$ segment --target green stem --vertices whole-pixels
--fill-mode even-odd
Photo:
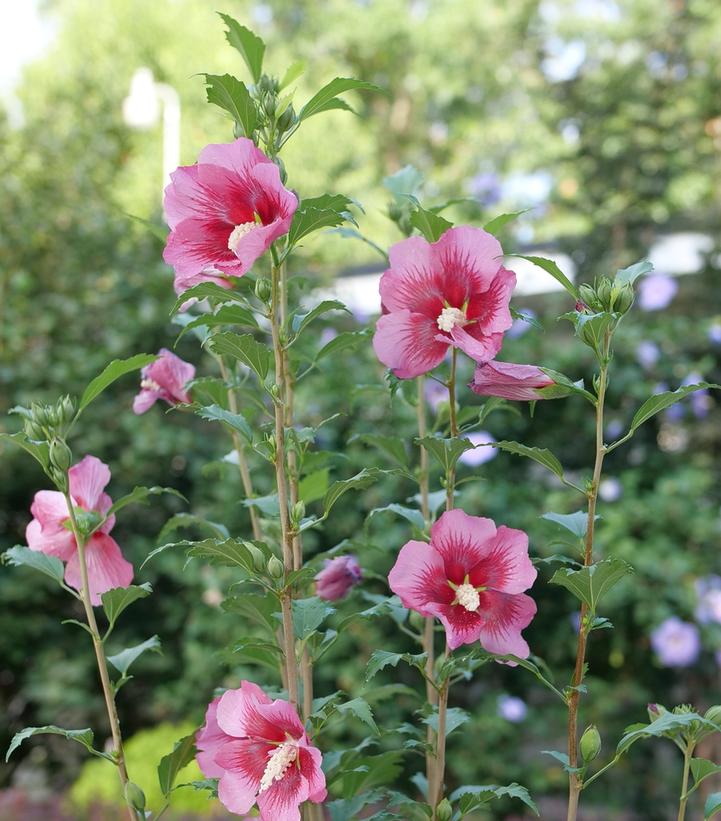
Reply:
[[[435,762],[433,783],[430,790],[431,799],[430,803],[433,808],[433,821],[437,821],[437,808],[444,796],[447,714],[450,680],[446,679],[438,690],[438,719],[435,749]],[[449,657],[450,650],[446,645],[445,660]]]
[[[457,350],[454,346],[451,350],[451,366],[449,380],[447,384],[449,399],[449,410],[450,432],[451,437],[455,438],[459,435],[457,420],[456,399]],[[454,465],[448,472],[446,478],[446,511],[453,509],[454,498],[456,470]]]
[[[113,755],[118,771],[124,794],[129,779],[126,766],[120,724],[109,674],[103,644],[98,628],[90,596],[87,564],[85,552],[86,543],[79,529],[70,493],[66,492],[65,497],[73,534],[75,538],[78,554],[81,582],[80,598],[83,604],[87,622],[92,638],[94,650],[113,742]],[[128,807],[128,813],[132,821],[136,821],[138,815],[132,807]]]
[[[677,821],[685,821],[687,801],[688,801],[688,785],[690,770],[690,765],[695,745],[688,741],[684,754],[684,762],[682,784],[679,803],[679,807]]]
[[[601,357],[596,409],[596,431],[594,471],[588,494],[588,512],[584,556],[584,566],[588,568],[593,562],[594,530],[598,492],[605,453],[603,438],[605,397],[608,385],[608,367],[610,347],[610,335],[607,331]],[[580,697],[579,688],[584,678],[588,631],[587,619],[588,609],[585,603],[581,605],[575,668],[572,679],[572,688],[568,701],[568,723],[567,730],[569,767],[574,768],[578,767],[578,716]],[[569,796],[567,821],[576,821],[580,795],[583,785],[578,773],[572,772],[569,776]]]

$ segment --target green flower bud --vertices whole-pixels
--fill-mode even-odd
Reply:
[[[633,289],[630,285],[625,285],[620,291],[614,302],[614,310],[624,315],[632,306],[634,302],[634,297],[635,297]]]
[[[453,813],[452,806],[446,797],[436,806],[435,817],[438,821],[451,821]]]
[[[266,561],[263,552],[253,544],[249,542],[245,542],[244,545],[250,554],[251,555],[254,569],[259,572],[264,572],[266,569]]]
[[[31,420],[25,420],[24,425],[24,432],[29,439],[36,441],[42,441],[45,439],[45,435],[41,427],[35,422]]]
[[[579,295],[583,302],[590,306],[597,302],[596,294],[593,288],[589,285],[584,283],[579,286],[578,289]]]
[[[279,579],[283,577],[284,573],[284,568],[283,564],[276,556],[272,556],[268,562],[267,568],[269,573],[271,577],[275,579]]]
[[[32,419],[40,426],[47,426],[49,421],[48,407],[32,403],[31,406]]]
[[[662,705],[657,703],[649,703],[647,706],[647,711],[649,718],[651,722],[655,721],[658,718],[668,712],[666,708]]]
[[[76,412],[75,403],[72,397],[65,395],[60,402],[62,420],[64,424],[69,424],[74,417]]]
[[[271,297],[272,288],[270,280],[266,278],[260,278],[256,281],[255,288],[255,295],[262,303],[268,303]]]
[[[598,284],[596,288],[596,294],[603,310],[610,310],[611,300],[612,284],[610,279],[606,277],[603,277]]]
[[[280,132],[283,133],[289,130],[295,123],[297,119],[294,109],[291,102],[277,120],[277,126]]]
[[[56,469],[64,473],[69,469],[72,463],[72,452],[64,440],[60,439],[53,439],[50,444],[49,453],[51,463]]]
[[[59,491],[63,493],[67,493],[69,489],[67,472],[59,470],[52,464],[47,469],[47,473]]]
[[[714,705],[707,710],[704,717],[707,720],[713,723],[713,724],[721,726],[721,705]]]
[[[601,736],[595,725],[590,725],[584,732],[580,740],[580,750],[584,763],[589,763],[597,757],[601,749]]]
[[[304,502],[300,499],[293,507],[291,514],[291,518],[294,524],[298,524],[302,520],[305,515],[306,510]]]
[[[143,790],[136,784],[130,781],[126,784],[125,791],[125,798],[128,805],[139,812],[144,812],[146,803],[146,799]]]

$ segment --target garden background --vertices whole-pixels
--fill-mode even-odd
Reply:
[[[301,56],[308,66],[297,87],[304,97],[334,75],[358,77],[388,89],[388,96],[353,97],[358,117],[339,111],[311,121],[285,153],[292,181],[310,195],[339,190],[364,204],[360,230],[383,248],[401,237],[388,215],[384,178],[410,162],[424,175],[424,201],[466,198],[451,210],[457,220],[479,224],[502,212],[530,209],[505,231],[504,250],[561,255],[580,282],[650,254],[658,272],[619,334],[609,404],[617,434],[654,386],[721,380],[721,299],[718,234],[721,198],[721,6],[714,0],[409,0],[246,3],[228,0],[220,7],[264,36],[277,74]],[[172,273],[161,261],[162,241],[142,220],[162,229],[161,127],[134,130],[123,119],[123,104],[136,68],[146,67],[181,95],[181,161],[191,163],[205,143],[231,139],[230,123],[205,102],[201,72],[236,72],[239,57],[223,46],[222,24],[205,0],[48,0],[38,5],[47,41],[12,86],[4,80],[0,124],[0,430],[16,430],[10,407],[79,391],[110,359],[170,346],[181,329],[171,324]],[[592,698],[583,719],[606,728],[609,751],[627,723],[646,720],[646,702],[692,703],[700,710],[721,701],[721,611],[699,612],[699,581],[721,573],[721,411],[717,399],[702,392],[665,412],[607,460],[598,540],[637,569],[609,596],[606,612],[616,629],[592,634]],[[164,654],[146,656],[118,700],[132,768],[149,793],[157,760],[185,730],[198,724],[214,687],[259,674],[229,654],[234,618],[220,607],[230,575],[167,551],[137,574],[159,593],[129,612],[117,637],[127,646],[146,638],[149,627],[162,638]],[[137,485],[173,485],[189,499],[187,506],[171,496],[123,517],[114,534],[137,569],[159,540],[165,519],[187,509],[242,532],[247,516],[225,434],[190,416],[157,408],[139,418],[130,410],[137,383],[129,376],[103,395],[88,413],[81,446],[111,465],[115,498]],[[106,726],[86,636],[56,619],[76,615],[65,597],[30,571],[0,568],[0,748],[25,725]],[[487,666],[453,700],[472,715],[467,734],[451,737],[449,784],[522,782],[552,820],[564,805],[565,775],[540,750],[562,748],[563,714],[528,673]],[[342,455],[321,468],[336,478],[385,461],[358,433],[413,433],[413,412],[401,395],[391,395],[370,346],[325,360],[311,392],[298,391],[298,417],[311,423],[341,412],[322,445]],[[51,736],[26,745],[0,771],[0,818],[80,818],[89,800],[115,794],[113,768],[83,768],[83,754]],[[545,511],[570,512],[577,501],[526,460],[489,450],[485,462],[461,467],[461,498],[463,508],[529,531],[535,558],[557,553],[558,528],[538,517]],[[670,744],[638,745],[588,798],[584,818],[668,819],[677,789],[678,760]],[[390,479],[343,498],[331,524],[308,539],[308,551],[330,548],[348,534],[363,567],[385,574],[408,533],[407,522],[371,510],[415,493],[411,482]],[[553,449],[572,470],[586,468],[592,457],[592,421],[581,401],[568,399],[488,417],[488,434]],[[358,278],[379,271],[379,257],[366,245],[338,234],[307,241],[300,273],[356,299],[354,316],[327,324],[324,333],[372,325],[373,280]],[[520,293],[514,307],[533,311],[543,330],[519,324],[504,345],[503,360],[538,363],[586,379],[593,365],[554,317],[563,307],[560,293]],[[532,649],[565,678],[575,653],[574,600],[545,584],[553,569],[543,565],[533,593],[540,611],[526,634]],[[390,621],[375,620],[344,635],[319,672],[317,693],[360,689],[370,649],[406,647]],[[20,453],[0,445],[0,550],[23,542],[32,495],[46,483],[40,469]],[[693,625],[684,639],[685,666],[673,666],[650,637],[671,616]],[[413,716],[411,697],[374,704],[380,724]],[[176,350],[204,373],[215,372],[189,339],[181,339]],[[180,810],[208,813],[215,807],[201,794],[186,793],[177,800]],[[0,4],[0,26],[10,38],[21,0]],[[399,669],[381,674],[417,687],[412,671]],[[399,756],[395,766],[409,778],[419,762]],[[519,818],[517,808],[499,803],[495,818]],[[388,736],[379,747],[397,749],[398,736]],[[466,754],[453,746],[477,738]],[[383,592],[382,583],[371,581],[365,592]]]

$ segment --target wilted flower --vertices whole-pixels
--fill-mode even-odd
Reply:
[[[159,351],[158,358],[141,370],[141,390],[136,396],[133,403],[133,410],[137,415],[146,412],[157,400],[162,400],[171,405],[191,402],[190,398],[184,386],[195,377],[195,367],[191,364],[186,362],[170,351],[164,348]]]
[[[527,716],[528,708],[525,702],[519,697],[503,694],[498,697],[497,705],[498,715],[510,722],[514,723],[518,723],[524,720]]]
[[[276,239],[288,232],[292,218],[298,204],[296,196],[281,184],[279,168],[248,139],[240,138],[229,144],[210,144],[202,150],[197,164],[178,168],[171,176],[171,182],[165,192],[165,209],[170,231],[163,257],[176,271],[175,285],[177,293],[181,293],[199,282],[210,281],[226,286],[222,276],[242,276]]]
[[[445,512],[432,526],[430,544],[413,540],[403,546],[389,576],[390,587],[401,599],[405,606],[425,616],[435,616],[444,624],[449,649],[478,641],[487,652],[527,657],[530,648],[520,634],[536,613],[535,601],[523,592],[533,584],[537,574],[528,556],[528,537],[524,532],[503,526],[497,528],[492,520],[468,515],[459,509]]]
[[[390,266],[380,280],[380,291],[384,314],[378,321],[373,343],[378,358],[400,378],[411,378],[427,372],[440,364],[450,346],[457,347],[479,362],[492,359],[501,347],[503,334],[512,324],[509,301],[516,280],[515,275],[501,265],[502,248],[494,236],[480,229],[464,226],[449,229],[433,244],[415,235],[395,245],[389,251]]]
[[[657,274],[641,279],[639,287],[639,297],[638,302],[641,309],[645,311],[651,311],[662,310],[669,306],[676,294],[678,287],[676,280],[669,276],[664,274]]]
[[[702,624],[717,623],[721,624],[721,577],[713,575],[695,580],[695,588],[698,599],[695,615],[696,619]]]
[[[233,813],[245,814],[257,803],[261,821],[300,821],[299,807],[305,800],[320,804],[326,797],[325,777],[321,768],[321,752],[311,744],[295,708],[288,702],[280,699],[272,701],[257,685],[243,680],[239,689],[230,690],[211,702],[206,713],[206,722],[196,736],[197,763],[206,777],[219,779],[218,796],[225,807]]]
[[[326,561],[323,568],[315,577],[317,595],[322,599],[331,601],[344,598],[352,588],[362,580],[362,570],[355,556],[351,555],[337,557]]]
[[[473,392],[483,396],[491,396],[520,401],[533,401],[545,398],[538,390],[554,384],[553,380],[539,368],[535,366],[501,362],[495,360],[479,364],[475,370],[473,380],[469,386]]]
[[[464,438],[471,442],[476,447],[463,452],[459,458],[460,462],[470,467],[476,467],[493,459],[497,454],[497,449],[489,446],[497,441],[488,431],[476,431],[465,435]]]
[[[58,558],[65,562],[65,583],[77,590],[82,590],[82,581],[76,539],[69,525],[69,512],[65,496],[57,491],[40,490],[36,493],[31,508],[33,518],[26,528],[26,538],[29,548]],[[90,596],[93,606],[101,603],[101,594],[111,589],[130,586],[133,576],[133,566],[125,560],[117,543],[109,534],[115,524],[115,517],[111,515],[86,542],[85,551]],[[103,491],[111,477],[109,467],[95,457],[89,455],[69,470],[69,490],[74,509],[96,513],[101,520],[112,505],[112,499]]]
[[[669,667],[685,667],[694,664],[700,654],[700,638],[698,628],[693,624],[684,621],[674,616],[663,621],[651,634],[651,644],[662,665]]]

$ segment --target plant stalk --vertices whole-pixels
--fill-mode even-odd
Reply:
[[[686,809],[688,798],[688,786],[690,770],[690,765],[695,745],[688,741],[684,754],[684,762],[682,782],[677,819],[677,821],[685,821],[686,813]]]
[[[100,636],[90,596],[88,573],[85,552],[86,543],[80,532],[70,494],[66,491],[65,496],[71,524],[77,547],[82,586],[80,596],[85,612],[87,623],[91,633],[95,655],[113,742],[113,753],[124,794],[129,779],[126,766],[120,724],[109,674],[102,640]],[[130,820],[136,821],[138,816],[132,807],[127,807]]]
[[[439,688],[438,699],[438,723],[437,727],[435,752],[434,781],[431,791],[431,805],[433,809],[432,820],[436,821],[438,804],[443,800],[444,794],[445,761],[446,753],[446,733],[448,700],[450,685],[448,677]],[[445,660],[449,655],[450,651],[446,645]]]

